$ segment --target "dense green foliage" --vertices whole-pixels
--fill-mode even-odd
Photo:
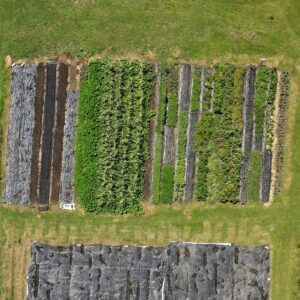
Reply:
[[[185,181],[185,172],[186,150],[187,137],[188,117],[188,111],[186,110],[181,110],[179,114],[178,135],[178,143],[177,158],[175,174],[175,199],[178,200],[182,200],[184,191]]]
[[[162,133],[161,137],[163,140],[163,133],[164,125],[175,128],[178,124],[178,75],[179,77],[178,69],[179,71],[178,65],[170,65],[166,68],[163,64],[162,69],[161,83],[160,90],[160,96],[162,99],[166,98],[166,102],[160,104],[156,131]],[[173,200],[174,182],[175,169],[173,165],[162,165],[162,158],[158,159],[157,157],[154,176],[159,176],[160,178],[153,179],[156,181],[153,191],[153,198],[155,203],[169,203]],[[161,157],[163,154],[163,148],[165,145],[161,147],[158,145],[159,151],[161,148]],[[160,167],[159,166],[159,161],[161,162]]]
[[[264,121],[265,111],[265,106],[267,94],[268,86],[268,82],[269,68],[265,67],[261,67],[257,69],[255,85],[254,107],[254,111],[255,133],[255,137],[260,136],[262,140],[263,132]]]
[[[194,150],[197,154],[196,167],[196,173],[195,196],[196,200],[206,200],[208,195],[207,176],[209,171],[208,166],[208,159],[210,154],[211,142],[210,142],[214,137],[216,129],[216,123],[214,115],[212,112],[214,78],[213,73],[214,73],[213,69],[208,69],[204,68],[205,74],[203,86],[204,88],[203,95],[202,104],[200,108],[201,116],[195,131],[194,144]]]
[[[274,68],[270,68],[269,71],[269,81],[267,97],[266,101],[266,105],[265,126],[266,127],[265,134],[266,134],[265,141],[266,146],[267,150],[272,148],[273,139],[274,117],[275,103],[277,84],[278,79],[277,76],[277,70]]]
[[[196,164],[197,168],[195,194],[196,200],[206,200],[208,191],[207,184],[207,175],[209,170],[207,166],[208,162],[210,141],[215,134],[216,127],[214,114],[210,112],[206,112],[208,113],[204,114],[200,122],[199,122],[195,131],[194,140],[195,140],[194,145],[194,149],[197,154],[197,160]]]
[[[153,170],[153,178],[152,197],[154,203],[159,203],[160,195],[161,173],[162,164],[163,148],[163,136],[164,126],[166,115],[165,116],[166,108],[166,82],[167,70],[165,64],[160,64],[160,78],[159,99],[159,103],[157,115],[156,126],[156,135],[155,156]]]
[[[169,165],[164,165],[162,166],[161,177],[161,186],[160,199],[160,203],[171,203],[173,199],[174,183],[174,167]]]
[[[214,82],[214,70],[210,69],[208,69],[205,77],[204,84],[203,103],[202,108],[202,112],[204,113],[210,111],[212,111],[213,107],[213,100]]]
[[[260,197],[260,182],[262,170],[263,157],[262,153],[263,149],[263,139],[265,144],[266,149],[272,149],[274,120],[273,117],[275,108],[274,104],[276,96],[277,82],[277,70],[274,68],[270,68],[266,66],[262,66],[257,69],[255,84],[254,107],[254,132],[255,146],[250,155],[249,168],[246,185],[247,196],[248,200],[258,200]]]
[[[173,65],[168,69],[167,88],[168,112],[167,113],[167,125],[171,127],[175,127],[177,123],[178,113],[178,67],[177,65]]]
[[[255,84],[254,109],[255,133],[255,140],[262,140],[264,133],[264,126],[266,125],[267,131],[267,137],[266,144],[271,147],[272,143],[273,123],[272,117],[274,110],[274,104],[276,92],[277,80],[277,74],[276,69],[263,66],[257,69]],[[261,150],[260,148],[256,150]],[[265,123],[266,119],[266,124]]]
[[[247,184],[246,188],[247,192],[247,197],[248,201],[256,201],[259,199],[260,191],[260,186],[262,167],[262,152],[260,151],[253,151],[250,156],[249,169],[247,179]]]
[[[191,111],[196,111],[199,109],[200,99],[199,99],[201,91],[201,79],[202,69],[200,68],[195,68],[193,76],[192,94],[191,97]]]
[[[214,74],[211,71],[206,78],[206,89],[204,102],[205,106],[203,115],[196,129],[194,147],[197,154],[197,164],[196,187],[195,197],[199,200],[220,201],[225,202],[229,201],[234,202],[238,201],[238,197],[241,162],[242,158],[241,147],[241,133],[243,126],[242,113],[243,93],[244,75],[245,71],[244,68],[236,68],[233,64],[217,65]],[[213,87],[213,106],[210,101]],[[213,107],[213,112],[208,111]]]
[[[242,108],[245,96],[244,95],[244,88],[245,72],[245,68],[243,67],[236,67],[234,77],[234,87],[233,94],[232,115],[232,120],[238,130],[242,131],[243,129],[243,118],[241,112],[242,112]]]
[[[89,211],[107,212],[120,214],[125,213],[141,213],[142,205],[144,166],[145,162],[148,158],[148,144],[147,137],[150,114],[148,101],[151,95],[153,80],[152,70],[150,64],[126,60],[115,62],[105,60],[92,62],[87,70],[85,81],[82,85],[79,107],[79,114],[76,145],[76,172],[75,181],[76,193],[85,209]]]
[[[240,108],[239,114],[236,114],[235,106],[241,107],[241,102],[236,103],[236,97],[234,97],[235,87],[242,92],[240,85],[234,86],[236,82],[235,77],[240,75],[236,71],[236,67],[230,64],[216,66],[214,77],[214,113],[216,116],[216,129],[214,137],[211,144],[211,154],[208,160],[208,167],[209,171],[207,176],[208,194],[209,201],[236,202],[238,201],[241,162],[242,158],[241,145],[241,131],[242,113]]]

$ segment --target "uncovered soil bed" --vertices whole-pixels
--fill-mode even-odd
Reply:
[[[54,204],[58,202],[61,183],[60,179],[61,177],[62,154],[63,148],[63,141],[65,120],[66,106],[67,91],[68,81],[68,68],[66,64],[60,63],[58,69],[58,84],[56,94],[56,101],[55,124],[53,142],[52,170],[51,189],[51,200]]]
[[[36,95],[35,98],[35,120],[33,134],[32,156],[31,163],[31,174],[30,193],[30,197],[31,203],[38,203],[38,194],[39,172],[39,160],[41,140],[42,128],[43,109],[44,105],[45,81],[45,68],[43,63],[39,63],[37,67]]]
[[[42,209],[48,208],[49,202],[51,171],[52,149],[53,142],[52,137],[55,113],[55,104],[56,82],[56,70],[57,64],[53,62],[49,62],[47,65],[47,76],[46,93],[44,114],[43,121],[42,145],[41,170],[40,180],[39,201],[39,207]]]

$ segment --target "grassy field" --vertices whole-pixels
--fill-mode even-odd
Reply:
[[[289,105],[284,186],[283,194],[268,208],[255,203],[245,206],[192,204],[187,206],[171,206],[147,207],[145,216],[122,216],[116,217],[88,214],[80,212],[68,213],[53,211],[40,214],[30,208],[0,207],[0,299],[24,299],[26,276],[31,239],[55,244],[88,243],[155,245],[167,244],[171,241],[230,242],[252,245],[259,244],[269,244],[271,248],[271,299],[300,299],[300,293],[300,133],[300,107],[299,103],[300,71],[300,2],[296,0],[220,0],[216,1],[200,0],[173,1],[101,0],[58,0],[54,1],[32,0],[0,0],[0,113],[7,95],[8,72],[4,70],[4,56],[10,55],[15,59],[23,58],[68,56],[80,58],[97,55],[115,57],[145,57],[149,59],[165,59],[195,62],[231,61],[238,63],[259,62],[259,58],[265,58],[274,65],[287,66],[292,72],[291,94]],[[3,120],[8,119],[5,112]]]

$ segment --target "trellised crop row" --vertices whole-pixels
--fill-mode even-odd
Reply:
[[[93,62],[89,65],[84,83],[82,84],[79,108],[79,114],[76,144],[76,172],[75,181],[76,193],[85,209],[91,211],[114,213],[140,213],[142,209],[144,170],[145,162],[148,158],[148,142],[147,137],[151,113],[149,109],[149,104],[153,83],[153,74],[151,65],[142,62],[125,60],[116,62],[104,60]]]

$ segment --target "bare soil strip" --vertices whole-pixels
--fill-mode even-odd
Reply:
[[[164,144],[163,163],[165,165],[170,165],[174,167],[175,167],[176,155],[176,135],[175,128],[167,125],[165,125],[164,128]]]
[[[42,146],[41,171],[40,181],[39,198],[39,210],[48,209],[49,203],[50,181],[52,150],[52,134],[54,122],[55,108],[56,77],[56,68],[57,64],[53,62],[47,62],[47,79],[46,94],[44,114]]]
[[[67,93],[66,91],[68,83],[68,66],[60,62],[58,70],[58,85],[56,95],[56,105],[55,126],[53,140],[53,145],[52,168],[51,193],[51,202],[55,204],[58,202],[59,198],[60,185],[61,181],[62,156],[63,146],[64,126],[65,120],[66,103]]]
[[[32,156],[31,161],[31,172],[30,195],[30,199],[31,203],[38,203],[38,190],[39,168],[39,155],[41,143],[42,125],[42,120],[44,103],[45,83],[45,70],[44,63],[40,63],[37,67],[36,95],[35,100],[35,124],[33,132]]]

